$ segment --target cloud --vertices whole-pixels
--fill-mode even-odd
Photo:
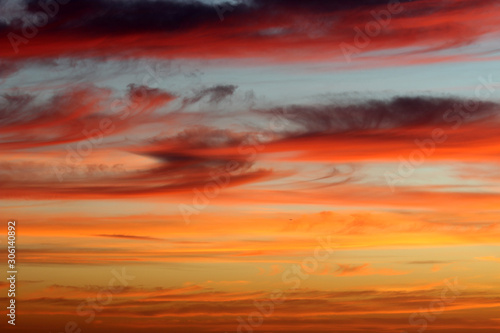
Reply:
[[[136,332],[146,324],[152,329],[167,329],[175,333],[186,332],[186,325],[191,331],[206,332],[237,327],[237,317],[244,318],[256,310],[255,305],[269,304],[271,293],[263,290],[235,292],[218,290],[193,286],[185,286],[176,288],[127,288],[121,293],[113,294],[113,302],[106,305],[106,310],[99,313],[102,324],[95,326],[99,333],[116,326],[120,318],[128,317],[126,332]],[[399,330],[407,328],[407,318],[418,309],[427,309],[446,286],[442,285],[429,289],[387,291],[370,288],[335,291],[308,289],[291,291],[281,295],[286,301],[274,305],[273,315],[266,318],[265,324],[273,330],[280,331],[290,331],[290,325],[297,331],[329,332],[334,324],[337,331],[352,331],[352,322],[361,316],[365,318],[357,331],[362,332],[365,326],[380,332],[395,328]],[[95,297],[98,290],[97,286],[87,291],[69,286],[69,288],[45,290],[46,296],[23,298],[26,318],[51,314],[74,315],[75,307],[87,297]],[[456,318],[454,311],[494,311],[499,305],[498,300],[480,291],[466,291],[454,300],[447,302],[439,318],[441,327],[457,330],[457,326],[464,329],[457,331],[463,333],[478,328],[478,324],[467,317]],[[498,322],[486,318],[479,326],[485,330],[495,328]],[[65,297],[53,297],[54,290],[65,293]]]
[[[393,161],[399,156],[406,157],[418,150],[422,150],[427,160],[448,160],[453,159],[465,161],[476,160],[483,160],[483,154],[495,160],[500,148],[490,140],[491,136],[495,136],[494,127],[499,121],[497,110],[500,105],[496,103],[450,97],[445,98],[421,96],[417,97],[397,97],[387,100],[370,100],[350,103],[342,105],[334,104],[320,106],[310,105],[286,107],[283,116],[276,116],[275,110],[264,111],[270,121],[278,130],[269,127],[267,134],[270,139],[264,142],[266,153],[279,153],[288,152],[286,159],[300,161],[325,161],[344,163],[364,160]]]
[[[381,275],[387,276],[398,275],[405,275],[411,273],[410,271],[399,271],[391,269],[383,268],[378,269],[370,267],[370,264],[360,264],[356,265],[344,264],[337,264],[338,268],[333,272],[334,275],[341,276],[358,276]]]
[[[232,96],[237,88],[237,86],[233,85],[217,85],[212,87],[203,89],[194,93],[196,94],[192,97],[187,98],[187,97],[183,99],[183,106],[196,103],[205,98],[208,98],[208,103],[212,103],[217,104],[229,97]]]
[[[392,64],[396,61],[409,63],[467,59],[472,58],[475,52],[470,55],[461,54],[428,56],[428,54],[469,45],[497,29],[500,23],[498,17],[494,15],[495,5],[486,0],[470,1],[460,0],[440,1],[440,5],[426,1],[402,1],[401,10],[391,16],[391,23],[363,48],[355,47],[356,27],[363,29],[367,22],[376,22],[371,13],[387,10],[387,1],[382,0],[289,2],[283,1],[249,1],[223,5],[221,9],[211,4],[195,1],[116,1],[94,0],[83,2],[71,2],[60,6],[59,12],[50,19],[33,38],[24,38],[22,31],[23,21],[42,10],[38,5],[38,1],[31,0],[28,6],[28,10],[21,14],[10,13],[6,23],[0,26],[0,32],[4,35],[15,34],[16,38],[5,38],[0,41],[0,54],[2,58],[19,61],[35,57],[44,58],[72,57],[81,58],[119,57],[123,59],[134,57],[223,59],[232,58],[255,58],[270,61],[278,60],[288,62],[334,59],[338,61],[345,61],[341,43],[348,43],[354,47],[358,56],[371,51],[385,51],[383,59]],[[419,50],[412,55],[396,56],[395,50],[411,47]]]
[[[454,262],[452,261],[442,261],[432,260],[429,260],[425,261],[412,261],[407,263],[407,264],[414,265],[430,265],[445,264],[449,264]]]
[[[475,257],[476,260],[485,261],[496,262],[500,262],[500,258],[499,258],[495,256],[484,256],[482,257]]]
[[[97,235],[94,235],[98,237],[115,238],[121,239],[136,240],[157,241],[163,241],[165,240],[161,238],[142,236],[129,235],[113,234],[101,234]]]
[[[106,136],[144,131],[143,136],[165,124],[174,124],[184,116],[182,111],[173,114],[161,111],[175,97],[167,92],[143,86],[129,85],[125,99],[121,99],[118,104],[109,102],[111,92],[91,87],[69,90],[54,95],[52,99],[42,100],[32,95],[5,95],[0,113],[5,121],[2,125],[4,140],[0,145],[10,150],[52,146],[73,142],[73,150],[89,140],[89,132],[94,133],[105,118],[113,128],[112,132],[101,134],[101,145],[93,146],[93,154],[101,153],[100,158],[113,149],[128,152],[128,163],[136,157],[143,160],[141,166],[113,168],[104,173],[87,172],[88,177],[84,182],[63,165],[57,172],[64,174],[65,182],[61,183],[53,172],[53,179],[21,180],[14,177],[20,173],[3,171],[13,176],[5,181],[6,195],[16,197],[20,192],[24,195],[93,198],[133,196],[149,196],[155,194],[176,195],[202,188],[217,179],[226,185],[220,187],[220,199],[225,200],[224,193],[235,187],[273,180],[282,180],[282,186],[295,189],[294,193],[274,187],[272,199],[281,202],[331,202],[336,199],[347,204],[393,205],[397,202],[418,206],[425,203],[432,206],[428,199],[435,197],[455,197],[459,201],[469,197],[469,206],[482,196],[482,205],[487,205],[486,197],[496,198],[495,193],[446,193],[426,188],[400,188],[400,196],[396,198],[384,194],[388,189],[373,185],[361,185],[359,176],[351,171],[343,174],[335,164],[372,161],[399,162],[399,156],[408,156],[418,150],[431,162],[454,160],[463,162],[497,158],[500,148],[494,139],[498,134],[496,127],[499,121],[496,111],[500,105],[492,102],[474,101],[451,97],[396,97],[388,99],[331,103],[326,105],[283,106],[286,111],[278,121],[286,121],[287,125],[275,131],[269,125],[276,115],[276,109],[251,112],[260,126],[231,130],[211,126],[195,125],[185,126],[181,121],[182,130],[170,129],[149,139],[106,146]],[[296,162],[307,161],[331,163],[332,172],[308,182],[288,181],[297,171],[265,167],[266,163],[285,160]],[[217,101],[230,91],[217,86],[204,94]],[[253,201],[270,195],[257,194],[267,189],[245,191],[246,200]],[[329,193],[328,185],[343,188],[338,197]],[[113,104],[115,113],[104,112],[107,103]],[[79,159],[67,153],[65,161]],[[97,157],[91,161],[98,166],[102,164]],[[365,195],[361,202],[357,191],[362,191]],[[12,169],[12,163],[4,164],[2,168]],[[417,197],[421,191],[428,193],[425,197]],[[465,105],[476,105],[468,112]],[[441,133],[437,140],[434,133],[436,129]]]
[[[151,123],[159,119],[151,117],[152,113],[173,100],[174,96],[166,92],[144,86],[129,85],[127,98],[111,99],[111,89],[104,89],[89,85],[76,87],[54,92],[50,98],[45,98],[32,94],[4,94],[0,100],[0,131],[2,138],[0,145],[3,149],[22,149],[64,144],[92,139],[98,141],[111,134],[115,135],[143,123]]]
[[[368,130],[387,130],[397,128],[410,130],[414,128],[450,124],[447,120],[452,114],[456,115],[461,106],[471,103],[476,105],[474,112],[468,112],[467,122],[472,122],[494,116],[499,106],[492,102],[467,100],[451,97],[414,96],[416,97],[398,96],[387,100],[371,100],[352,102],[348,104],[340,102],[338,104],[293,106],[286,107],[282,119],[297,125],[304,130],[298,134],[350,132]],[[269,116],[274,116],[274,109]]]

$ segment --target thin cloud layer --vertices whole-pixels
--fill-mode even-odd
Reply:
[[[34,1],[29,2],[24,14],[8,18],[0,29],[1,33],[10,37],[2,40],[0,56],[7,59],[74,57],[91,57],[134,58],[143,57],[170,58],[174,57],[211,59],[222,58],[266,58],[272,61],[306,61],[353,58],[375,50],[386,54],[389,62],[394,50],[415,47],[424,52],[418,57],[399,57],[402,62],[428,61],[446,61],[454,57],[432,54],[469,45],[494,31],[500,22],[494,14],[496,5],[490,1],[477,1],[473,3],[465,0],[443,1],[440,7],[429,1],[401,1],[389,16],[387,26],[379,26],[379,32],[372,38],[366,35],[360,37],[356,31],[362,31],[367,21],[377,22],[370,10],[387,12],[387,1],[326,1],[298,2],[272,1],[240,2],[236,4],[216,5],[193,1],[188,2],[172,1],[115,1],[93,0],[86,2],[71,2],[60,6],[56,15],[52,15],[45,24],[27,37],[23,35],[23,26],[38,13],[45,11]]]
[[[16,286],[17,332],[172,332],[179,333],[246,332],[432,332],[489,333],[498,331],[499,313],[498,263],[500,165],[497,37],[500,32],[497,2],[486,0],[323,1],[269,0],[213,1],[199,0],[39,0],[0,1],[0,213],[16,221],[16,258],[21,278]],[[6,305],[10,282],[0,282]],[[0,249],[4,258],[14,253],[5,246]]]

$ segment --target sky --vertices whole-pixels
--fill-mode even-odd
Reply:
[[[0,283],[2,332],[154,332],[193,333],[259,332],[500,333],[500,171],[500,63],[498,2],[490,0],[328,0],[242,0],[238,1],[110,0],[0,0],[0,214],[3,220],[2,271],[7,271],[7,222],[16,220],[16,325],[8,324],[9,284],[4,277]]]

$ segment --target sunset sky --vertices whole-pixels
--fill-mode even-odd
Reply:
[[[17,222],[17,259],[16,326],[7,324],[8,282],[0,280],[1,332],[105,333],[116,332],[228,333],[232,332],[391,333],[500,333],[500,25],[500,2],[492,0],[248,0],[244,1],[132,0],[0,0],[0,211],[2,218],[2,271],[7,271],[7,220]]]

